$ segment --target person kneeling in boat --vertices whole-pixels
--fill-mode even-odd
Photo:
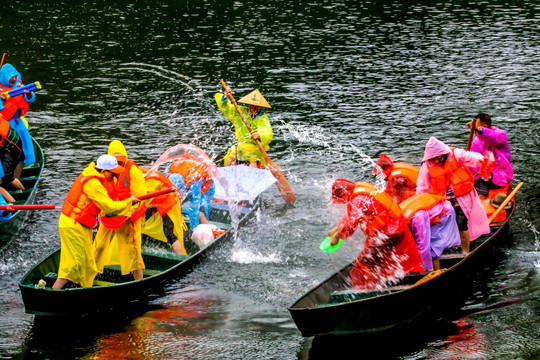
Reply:
[[[390,195],[398,204],[410,197],[416,194],[416,183],[420,169],[418,167],[402,162],[394,163],[388,156],[383,153],[377,161],[373,171],[374,174],[381,177],[387,182],[384,191]]]
[[[342,179],[337,179],[332,186],[332,199],[335,204],[347,204],[347,213],[336,226],[327,233],[331,238],[331,245],[336,245],[340,239],[348,239],[360,226],[366,237],[364,248],[356,260],[350,273],[352,286],[356,289],[366,289],[384,286],[393,277],[400,277],[409,272],[423,273],[424,271],[419,253],[407,223],[398,204],[387,194],[370,184],[361,182],[355,183]]]
[[[444,197],[425,193],[421,193],[411,197],[399,204],[403,212],[403,216],[409,223],[411,230],[419,251],[423,266],[426,271],[439,270],[440,268],[439,258],[443,251],[448,248],[459,246],[461,242],[454,209],[451,203]]]
[[[467,124],[474,131],[476,135],[471,144],[471,151],[479,153],[485,156],[489,152],[493,153],[495,160],[495,164],[490,178],[486,180],[481,178],[476,168],[471,168],[475,176],[475,188],[482,199],[493,198],[498,194],[507,194],[510,185],[513,179],[513,169],[511,165],[511,154],[507,138],[506,132],[496,126],[492,126],[492,122],[490,116],[484,113],[479,113],[474,119]]]
[[[464,253],[468,253],[470,249],[470,242],[482,235],[490,233],[490,229],[487,216],[481,201],[474,188],[474,177],[468,166],[480,168],[483,164],[485,158],[481,154],[457,148],[451,148],[443,142],[432,136],[426,145],[422,164],[417,182],[417,193],[429,193],[437,195],[450,197],[455,209],[457,222],[461,240],[461,246]]]
[[[61,253],[57,279],[52,288],[56,290],[61,289],[70,281],[84,287],[92,287],[97,271],[94,255],[93,242],[93,229],[97,225],[99,213],[114,216],[118,216],[128,213],[133,205],[139,202],[138,198],[132,197],[119,201],[114,201],[109,194],[114,193],[114,177],[124,170],[112,155],[103,155],[98,158],[97,164],[92,162],[76,179],[68,193],[62,208],[58,226],[61,243]]]
[[[235,127],[235,133],[238,143],[232,146],[228,151],[224,159],[225,166],[233,165],[236,163],[248,163],[253,167],[265,167],[267,162],[256,144],[255,140],[259,141],[265,151],[269,150],[269,145],[273,138],[273,131],[268,116],[261,108],[270,108],[270,105],[257,89],[242,98],[237,102],[247,104],[247,106],[238,106],[253,131],[251,135],[235,107],[228,98],[232,94],[232,90],[228,86],[222,95],[221,93],[215,93],[215,99],[218,106],[225,116]]]
[[[105,265],[120,264],[122,275],[132,274],[135,280],[143,279],[143,271],[145,267],[143,259],[141,246],[142,240],[142,222],[146,209],[146,202],[143,201],[133,205],[131,211],[125,217],[117,219],[122,222],[121,226],[107,226],[103,219],[99,227],[94,241],[96,264],[99,273],[103,273]],[[128,159],[127,152],[123,144],[118,140],[113,140],[109,145],[108,154],[114,156],[124,169],[118,176],[115,185],[116,200],[123,200],[132,196],[138,196],[146,194],[146,187],[142,172],[136,163]]]
[[[208,166],[205,161],[187,151],[170,164],[163,172],[175,186],[180,190],[182,197],[182,203],[183,211],[189,215],[189,225],[191,232],[200,224],[208,224],[210,208],[215,192],[215,184],[208,170]]]
[[[188,230],[186,225],[182,216],[182,209],[178,195],[174,192],[153,198],[151,202],[147,205],[144,224],[143,223],[142,233],[153,238],[169,244],[176,254],[187,255],[184,243],[184,230]],[[158,191],[167,188],[174,187],[174,185],[166,176],[159,172],[146,168],[140,168],[144,173],[144,177],[146,184],[146,189],[147,193]]]

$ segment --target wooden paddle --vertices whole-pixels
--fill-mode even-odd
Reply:
[[[1,60],[0,64],[0,68],[4,65],[7,54],[8,53],[4,53]]]
[[[470,134],[469,135],[468,141],[466,149],[466,151],[470,151],[470,150],[472,143],[473,138],[476,126],[477,119],[475,117],[472,121]]]
[[[277,181],[276,184],[280,193],[287,203],[294,203],[296,199],[295,195],[287,181],[284,176],[278,165],[273,162],[269,157],[264,149],[258,140],[254,140],[256,144],[266,161],[268,168]],[[247,128],[252,135],[253,131],[244,116],[234,98],[231,93],[230,99]],[[220,82],[225,89],[227,89],[227,85],[222,78]]]
[[[35,210],[50,209],[54,209],[57,207],[54,205],[37,205],[33,204],[35,205],[10,205],[9,207],[11,208],[15,210]],[[7,205],[0,205],[0,210],[6,210],[8,207]]]
[[[499,207],[491,216],[488,221],[490,225],[497,216],[512,199],[520,188],[522,187],[523,183],[524,182],[520,182],[516,187],[507,197]]]

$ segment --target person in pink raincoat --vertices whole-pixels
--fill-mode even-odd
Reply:
[[[492,152],[495,158],[495,166],[491,178],[486,181],[478,175],[475,176],[475,187],[479,195],[488,196],[489,190],[506,187],[513,181],[513,169],[511,165],[511,154],[507,138],[506,131],[491,125],[492,123],[490,116],[484,113],[479,113],[473,120],[467,124],[470,129],[474,124],[476,135],[472,142],[470,150],[485,155],[488,151]],[[471,170],[474,172],[478,169],[472,168]]]
[[[468,253],[470,248],[470,242],[485,234],[490,232],[489,222],[481,201],[474,187],[474,176],[468,167],[480,168],[484,159],[483,155],[457,148],[451,148],[443,142],[432,136],[426,144],[423,160],[417,182],[417,193],[429,193],[437,195],[450,197],[452,202],[455,207],[457,224],[460,232],[461,246],[464,253]]]

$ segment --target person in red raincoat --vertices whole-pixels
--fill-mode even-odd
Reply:
[[[355,183],[342,179],[337,179],[332,186],[332,194],[333,202],[337,204],[347,204],[347,213],[336,226],[327,233],[331,238],[331,245],[336,245],[340,239],[346,239],[353,235],[360,225],[366,237],[364,248],[356,260],[350,273],[353,289],[366,289],[384,286],[393,277],[398,278],[410,272],[424,273],[420,256],[412,235],[399,207],[395,201],[386,193],[370,184],[361,182]]]

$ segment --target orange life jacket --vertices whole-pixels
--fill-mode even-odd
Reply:
[[[201,194],[203,194],[207,191],[211,184],[211,177],[208,172],[207,166],[196,156],[188,153],[182,155],[182,158],[176,160],[170,165],[169,169],[169,173],[177,173],[183,176],[185,185],[187,189],[190,184],[197,180],[201,179],[206,180],[203,184],[201,188]]]
[[[394,163],[392,171],[388,179],[388,182],[385,191],[391,196],[399,203],[408,198],[416,194],[416,184],[420,168],[403,162],[398,162]],[[399,192],[396,186],[396,180],[401,178],[406,178],[408,183],[406,187],[402,187],[403,184],[400,184]]]
[[[78,205],[82,197],[86,200],[87,196],[84,192],[84,184],[94,178],[98,179],[106,189],[110,197],[114,198],[114,183],[106,180],[106,179],[95,176],[84,177],[81,173],[73,184],[68,193],[65,201],[62,207],[61,212],[65,215],[74,219],[74,220],[91,229],[92,229],[96,226],[98,219],[97,217],[101,210],[97,206],[92,200],[84,208],[80,208]]]
[[[151,204],[156,205],[158,211],[161,217],[165,214],[174,206],[179,203],[179,199],[174,192],[167,194],[158,196],[152,199]],[[174,185],[166,176],[159,172],[155,171],[151,171],[145,174],[145,179],[148,180],[152,179],[161,182],[160,190],[167,188],[174,187]]]
[[[415,213],[421,210],[425,210],[427,211],[437,204],[445,200],[445,197],[432,194],[425,193],[421,193],[413,196],[405,200],[401,203],[399,205],[403,212],[403,216],[409,223]],[[438,216],[431,221],[431,225],[438,221]]]
[[[20,108],[20,112],[17,117],[20,117],[25,115],[29,107],[28,103],[24,97],[24,95],[20,95],[22,96],[10,97],[4,104],[4,109],[0,112],[6,120],[11,120],[15,115]],[[16,87],[12,89],[13,88],[6,87],[0,84],[1,92],[4,92],[16,89]]]
[[[384,209],[383,211],[379,211],[377,215],[366,225],[367,232],[371,234],[383,228],[388,222],[389,218],[399,220],[402,216],[402,211],[398,204],[393,200],[391,196],[377,188],[371,184],[363,182],[356,182],[355,187],[351,196],[350,200],[359,195],[367,195],[373,197]]]
[[[507,195],[509,190],[510,184],[509,184],[504,187],[495,189],[490,189],[489,192],[488,198],[482,200],[483,207],[486,212],[488,219],[499,209],[491,205],[490,200],[496,197],[499,193]],[[491,225],[496,226],[498,222],[504,222],[506,219],[506,210],[502,209],[492,222]]]
[[[447,187],[451,184],[455,196],[458,197],[468,193],[474,189],[474,177],[471,171],[465,166],[461,165],[457,165],[454,153],[454,148],[452,148],[452,155],[448,157],[443,166],[432,164],[428,161],[428,168],[431,179],[431,184],[430,193],[442,196],[446,195]]]
[[[132,196],[131,191],[131,182],[130,171],[133,166],[139,167],[136,163],[130,160],[127,160],[124,166],[125,170],[118,176],[115,189],[116,191],[117,200],[124,200]],[[146,207],[144,201],[137,210],[132,214],[130,218],[133,223],[145,215]]]

